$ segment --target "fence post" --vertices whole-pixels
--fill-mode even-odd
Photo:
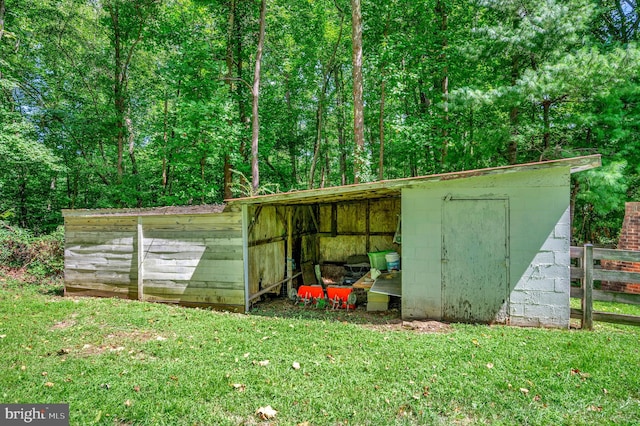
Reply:
[[[585,244],[584,247],[583,265],[584,275],[582,282],[583,289],[582,308],[583,315],[582,318],[582,329],[591,330],[593,329],[593,308],[592,304],[593,298],[593,244]]]

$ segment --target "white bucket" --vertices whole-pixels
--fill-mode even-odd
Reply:
[[[385,255],[385,259],[387,263],[387,268],[389,271],[396,270],[400,270],[400,257],[398,253],[396,252],[390,252]]]

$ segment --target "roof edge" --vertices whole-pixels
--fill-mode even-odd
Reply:
[[[547,168],[568,167],[571,174],[599,167],[601,166],[601,154],[594,154],[586,156],[511,165],[490,168],[470,170],[423,176],[376,181],[365,183],[304,190],[229,199],[223,200],[230,205],[282,202],[286,199],[293,200],[300,202],[307,198],[317,197],[323,193],[340,194],[347,196],[365,191],[385,189],[391,191],[395,190],[399,191],[402,187],[425,182],[440,181],[459,179],[503,173],[509,173],[527,170],[535,170]]]

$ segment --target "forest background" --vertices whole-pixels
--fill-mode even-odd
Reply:
[[[626,203],[640,198],[640,52],[637,46],[640,18],[636,0],[214,0],[0,0],[0,222],[6,227],[19,227],[37,235],[51,233],[62,223],[61,208],[142,207],[218,203],[227,198],[256,193],[294,190],[472,169],[598,153],[603,154],[603,167],[572,177],[573,242],[615,243]]]

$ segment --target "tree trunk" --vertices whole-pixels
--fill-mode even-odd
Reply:
[[[449,134],[448,130],[449,112],[449,107],[448,103],[449,97],[449,81],[447,57],[446,53],[448,48],[448,40],[447,36],[448,24],[448,18],[447,7],[444,3],[444,0],[438,0],[436,4],[436,13],[440,18],[441,50],[439,57],[442,66],[441,77],[441,92],[443,107],[443,113],[441,129],[442,142],[440,164],[440,172],[444,167],[448,151],[448,144]]]
[[[168,90],[165,94],[163,116],[164,123],[163,134],[163,144],[162,167],[162,186],[165,190],[167,186],[167,162],[168,140]]]
[[[323,84],[317,106],[316,113],[316,135],[314,139],[313,155],[310,167],[309,178],[309,182],[308,186],[311,190],[314,186],[314,177],[316,169],[319,156],[322,135],[323,119],[323,107],[325,96],[326,88],[326,84]]]
[[[234,90],[234,84],[232,79],[233,75],[234,55],[233,45],[235,24],[236,2],[235,0],[231,0],[230,5],[228,21],[228,28],[226,52],[227,80],[229,87],[230,95],[233,96]],[[223,198],[228,199],[232,198],[232,166],[229,153],[227,151],[224,156],[223,175]],[[232,125],[231,119],[229,124]]]
[[[542,102],[543,112],[543,125],[544,129],[543,136],[543,151],[541,156],[540,161],[542,161],[544,156],[550,147],[550,120],[549,116],[550,108],[552,101],[548,99]]]
[[[252,181],[252,195],[256,195],[258,191],[259,185],[258,142],[259,134],[259,125],[258,106],[260,90],[260,80],[261,64],[264,44],[265,30],[266,0],[262,0],[261,3],[259,27],[259,36],[255,64],[254,76],[252,92],[252,138],[251,151],[252,155],[251,159]]]
[[[362,176],[364,165],[364,116],[363,93],[363,86],[362,65],[363,59],[362,30],[361,4],[360,0],[351,0],[352,18],[352,54],[354,114],[354,134],[355,150],[354,173],[354,183],[359,183]]]
[[[124,125],[125,100],[123,90],[123,83],[125,76],[125,71],[122,66],[122,54],[121,35],[119,23],[119,5],[117,1],[111,6],[110,11],[111,20],[113,28],[115,61],[114,66],[114,97],[115,127],[116,132],[115,136],[117,148],[117,182],[121,184],[123,175]]]
[[[338,113],[337,124],[337,133],[339,153],[340,172],[341,180],[341,185],[346,185],[346,155],[345,132],[344,101],[344,88],[342,82],[342,75],[341,68],[335,73],[336,101],[336,108]]]
[[[384,119],[385,97],[385,78],[384,67],[381,73],[381,79],[382,77],[380,92],[381,90],[380,98],[379,121],[379,139],[380,143],[379,152],[379,162],[378,179],[383,181],[384,177]]]
[[[4,26],[5,6],[5,0],[0,0],[0,41],[2,40],[4,32]]]
[[[518,142],[517,140],[519,132],[518,128],[519,116],[519,109],[517,105],[511,106],[509,117],[509,121],[511,129],[511,139],[508,145],[507,159],[510,164],[517,164],[518,146]],[[516,85],[517,80],[519,73],[519,58],[515,55],[512,59],[511,76],[511,81],[512,87]]]

